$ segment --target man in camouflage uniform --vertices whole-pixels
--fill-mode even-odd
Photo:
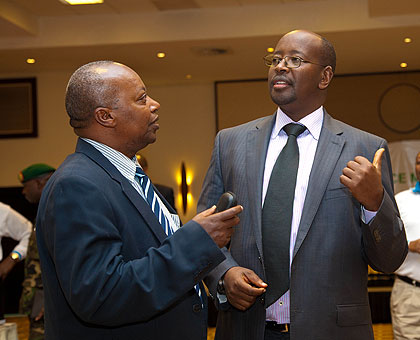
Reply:
[[[30,321],[30,329],[29,340],[44,340],[44,323],[43,316],[44,312],[43,297],[43,288],[41,276],[41,270],[39,256],[37,248],[36,234],[34,229],[30,237],[25,265],[25,276],[20,304],[20,312],[28,316]],[[42,191],[47,181],[55,170],[53,167],[45,164],[34,164],[22,170],[19,174],[19,179],[23,185],[22,193],[29,202],[34,204],[38,204],[41,196]]]

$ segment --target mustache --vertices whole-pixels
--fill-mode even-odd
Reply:
[[[291,85],[294,83],[291,80],[284,76],[280,75],[278,75],[274,76],[271,80],[271,84],[275,84],[277,82],[284,82],[289,85]]]

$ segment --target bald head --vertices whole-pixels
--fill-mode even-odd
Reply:
[[[304,30],[294,30],[285,34],[281,39],[291,36],[294,38],[298,37],[298,39],[309,41],[316,46],[316,50],[318,51],[319,55],[319,63],[327,66],[331,66],[333,72],[335,72],[336,64],[336,53],[332,43],[325,38],[318,34],[310,31]]]
[[[70,125],[77,130],[85,128],[89,126],[92,120],[95,109],[99,107],[113,108],[116,104],[116,89],[110,80],[116,76],[115,72],[109,72],[110,69],[121,68],[123,73],[125,69],[132,70],[121,64],[111,61],[95,61],[82,66],[73,73],[67,86],[65,101],[66,110],[70,118]]]
[[[160,104],[149,96],[145,85],[139,75],[132,69],[122,64],[110,61],[97,61],[85,65],[76,70],[69,80],[66,93],[66,107],[70,120],[71,125],[78,136],[91,139],[104,144],[118,151],[130,158],[139,150],[156,141],[156,133],[159,128],[158,122],[159,118],[158,112]]]

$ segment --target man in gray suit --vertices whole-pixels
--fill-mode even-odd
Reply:
[[[216,267],[207,278],[207,284],[219,307],[216,339],[243,340],[281,339],[304,340],[373,340],[373,335],[367,289],[368,265],[379,271],[390,273],[400,266],[407,253],[406,235],[393,196],[392,172],[386,140],[347,125],[332,118],[323,107],[335,67],[335,50],[326,39],[312,32],[298,30],[287,33],[279,41],[273,54],[264,58],[269,68],[268,81],[271,98],[279,107],[274,114],[218,133],[209,167],[198,204],[199,211],[214,204],[222,193],[229,190],[237,194],[238,202],[244,207],[240,224],[232,237],[229,249],[225,249],[226,260]],[[290,123],[296,123],[305,127],[303,132],[296,138],[298,147],[298,168],[294,197],[291,202],[290,242],[287,247],[286,278],[288,268],[290,280],[285,291],[272,302],[266,302],[269,291],[276,288],[268,278],[267,262],[282,262],[281,256],[264,256],[264,212],[273,174],[273,167],[288,138],[283,128]],[[290,167],[288,163],[280,164],[280,168]],[[271,207],[277,201],[270,198]],[[283,203],[278,203],[278,209],[283,208]]]

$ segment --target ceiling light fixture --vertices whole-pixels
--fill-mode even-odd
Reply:
[[[404,42],[407,43],[411,43],[412,41],[413,40],[409,37],[405,37],[407,38],[404,38]]]
[[[59,0],[63,3],[73,5],[85,5],[96,4],[100,4],[104,3],[104,0]]]
[[[157,55],[158,58],[163,58],[167,55],[163,52],[158,52]]]
[[[268,49],[267,47],[267,52],[271,53],[274,52],[274,48],[270,47]]]
[[[404,62],[402,62],[401,64],[400,62],[400,67],[403,68],[407,68],[408,66],[408,64]]]
[[[33,64],[37,61],[33,58],[29,58],[25,61],[29,64]]]

